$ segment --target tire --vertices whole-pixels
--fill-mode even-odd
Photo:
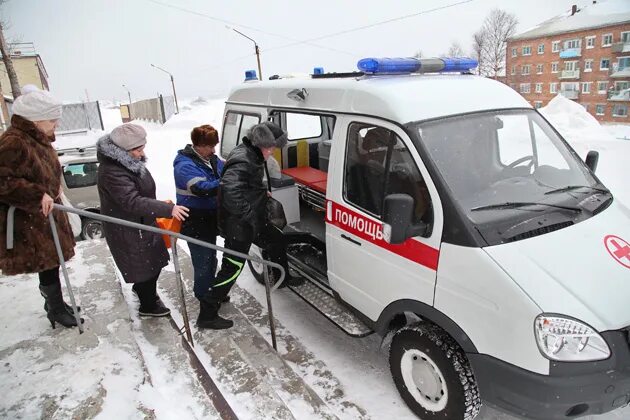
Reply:
[[[82,222],[81,238],[85,240],[99,239],[103,237],[103,229],[102,222],[94,219],[84,218],[83,217]]]
[[[457,420],[473,420],[477,415],[481,407],[481,401],[475,378],[465,355],[457,343],[446,333],[435,325],[418,323],[401,328],[394,334],[390,347],[389,358],[390,368],[394,382],[401,396],[409,408],[420,418],[424,420],[448,419]]]
[[[248,259],[248,265],[254,277],[261,285],[265,285],[264,276],[263,265],[261,264],[255,263]],[[258,246],[252,244],[250,251],[250,255],[254,255],[262,258],[262,252]]]

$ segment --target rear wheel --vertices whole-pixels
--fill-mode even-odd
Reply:
[[[468,361],[460,347],[451,337],[438,327],[428,324],[419,323],[404,327],[395,333],[391,343],[389,356],[390,368],[394,382],[404,401],[415,414],[424,420],[449,419],[473,420],[479,413],[481,402],[476,382]]]
[[[252,260],[248,260],[248,265],[254,277],[259,283],[263,285],[265,284],[264,279],[264,268],[263,264],[254,262]],[[258,246],[252,244],[250,251],[250,255],[258,256],[259,257],[264,258],[260,249]]]
[[[94,219],[84,218],[82,220],[82,228],[81,235],[82,239],[86,240],[93,239],[98,239],[103,237],[103,229],[102,222]]]

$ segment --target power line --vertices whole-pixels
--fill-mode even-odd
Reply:
[[[263,50],[265,51],[269,51],[293,46],[305,43],[308,43],[336,36],[363,30],[382,25],[430,13],[472,2],[473,0],[464,0],[455,3],[406,15],[386,20],[341,31],[293,43],[282,46],[274,47]]]

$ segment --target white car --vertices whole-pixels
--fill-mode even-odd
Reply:
[[[422,419],[474,419],[482,401],[510,412],[537,419],[562,419],[607,412],[630,402],[630,213],[596,177],[597,152],[591,152],[585,164],[563,138],[525,99],[505,84],[469,74],[476,63],[463,59],[366,59],[359,62],[361,72],[327,74],[318,69],[310,77],[276,77],[260,82],[250,70],[245,83],[234,88],[226,102],[221,147],[225,158],[253,125],[270,119],[289,131],[289,144],[274,156],[282,168],[282,178],[272,180],[273,194],[286,207],[290,268],[310,280],[292,289],[350,335],[363,336],[373,331],[391,339],[389,358],[393,380],[406,404]],[[261,279],[261,267],[252,264],[253,273]]]

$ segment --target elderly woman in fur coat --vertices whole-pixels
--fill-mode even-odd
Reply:
[[[97,182],[102,214],[129,221],[156,227],[155,219],[159,217],[174,217],[179,220],[184,220],[188,214],[188,208],[156,200],[156,188],[154,180],[145,165],[146,158],[144,152],[146,141],[146,131],[139,125],[128,123],[116,128],[97,142],[97,156],[99,163]],[[105,237],[115,262],[127,283],[133,283],[133,290],[140,300],[139,315],[144,316],[166,316],[170,313],[156,293],[156,283],[162,268],[168,264],[169,256],[161,235],[150,232],[109,223],[104,223]]]
[[[48,218],[49,212],[53,212],[64,259],[69,260],[74,254],[74,237],[66,214],[52,208],[54,203],[60,204],[62,166],[51,143],[55,141],[54,132],[62,113],[62,104],[45,91],[34,90],[20,96],[14,101],[11,126],[0,138],[0,239],[0,268],[5,276],[27,273],[38,273],[40,292],[44,298],[47,317],[54,329],[56,322],[68,328],[77,325],[72,309],[63,301],[59,272],[59,262]],[[8,209],[12,206],[16,208],[14,215],[14,247],[7,250],[6,237]]]

